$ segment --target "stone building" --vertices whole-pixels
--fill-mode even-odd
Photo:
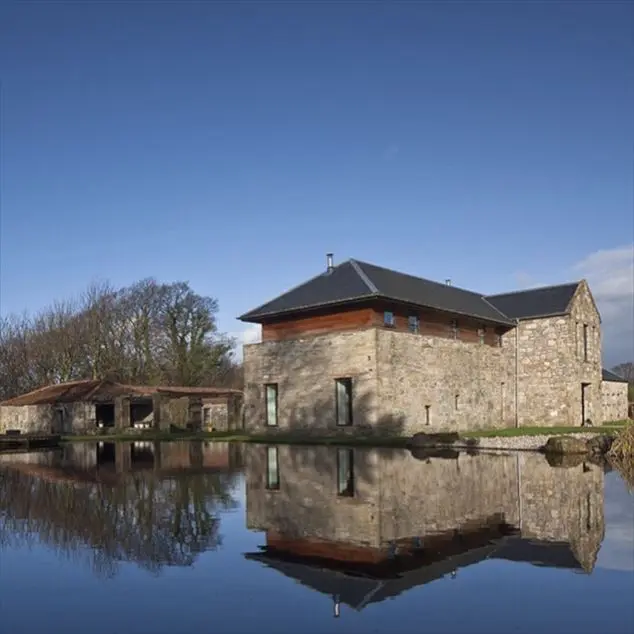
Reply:
[[[350,259],[335,267],[330,254],[324,272],[240,317],[241,321],[262,324],[262,342],[244,346],[245,400],[245,426],[250,429],[290,430],[294,428],[305,429],[399,433],[541,425],[577,425],[604,421],[601,384],[601,319],[586,281],[489,296]]]
[[[0,434],[10,430],[18,430],[23,433],[36,432],[71,434],[96,432],[99,428],[114,428],[119,430],[155,428],[168,429],[172,426],[195,429],[206,427],[218,429],[227,429],[241,426],[241,409],[242,393],[237,390],[207,387],[203,388],[171,386],[132,386],[105,380],[83,380],[48,386],[0,403]]]
[[[628,390],[629,384],[627,380],[619,376],[614,373],[604,369],[602,373],[602,401],[604,417],[607,420],[618,421],[628,419]]]
[[[592,573],[605,532],[603,495],[604,475],[602,467],[584,462],[557,468],[550,465],[544,455],[532,452],[497,454],[458,454],[451,458],[429,457],[417,460],[408,450],[249,445],[245,447],[247,527],[265,533],[265,544],[260,552],[248,553],[246,557],[274,569],[319,592],[336,597],[357,610],[439,578],[459,574],[460,569],[486,559],[509,560]]]

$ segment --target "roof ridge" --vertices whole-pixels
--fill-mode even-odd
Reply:
[[[393,273],[434,284],[440,287],[445,287],[472,294],[479,297],[483,297],[482,293],[465,288],[453,285],[454,284],[449,285],[445,283],[434,280],[417,275],[415,275],[368,262],[364,262],[359,260],[355,260],[356,264],[371,266]]]
[[[482,300],[494,310],[503,317],[508,320],[513,321],[517,321],[517,320],[510,317],[500,310],[490,302],[488,300],[486,296],[482,296]]]
[[[483,296],[483,298],[493,298],[510,295],[518,294],[540,290],[544,290],[567,287],[568,286],[573,286],[577,287],[583,281],[581,280],[571,282],[539,286],[500,293],[490,294]]]
[[[372,293],[378,294],[379,290],[369,277],[363,270],[360,263],[355,260],[351,258],[348,261],[359,276],[371,292]]]

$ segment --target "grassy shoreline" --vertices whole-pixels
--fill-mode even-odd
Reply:
[[[322,436],[298,433],[263,433],[255,434],[237,431],[223,432],[161,432],[147,431],[136,433],[117,433],[100,435],[64,436],[62,442],[98,442],[147,441],[151,442],[201,440],[211,442],[234,442],[276,444],[360,446],[401,448],[409,446],[409,436],[387,436],[383,437],[373,436],[334,435]],[[633,421],[616,421],[593,427],[534,427],[481,430],[461,433],[460,437],[466,439],[505,437],[510,438],[543,435],[548,436],[584,433],[615,434]]]

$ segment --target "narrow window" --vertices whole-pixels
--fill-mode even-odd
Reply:
[[[352,425],[352,378],[341,378],[335,380],[336,394],[336,418],[338,426],[348,426]]]
[[[384,311],[384,325],[388,327],[392,327],[396,324],[395,323],[394,315],[392,311]]]
[[[484,345],[485,341],[486,333],[486,327],[482,327],[478,329],[479,343]]]
[[[505,382],[501,382],[501,420],[504,421],[505,413]]]
[[[419,333],[420,331],[420,326],[419,317],[416,315],[410,315],[408,318],[408,327],[410,332],[415,333]]]
[[[426,425],[430,425],[431,421],[431,414],[430,410],[431,406],[429,405],[425,405],[425,419]]]
[[[450,325],[452,337],[455,340],[459,339],[458,338],[459,331],[458,326],[458,321],[454,319],[455,320],[451,320]]]
[[[278,453],[278,447],[267,447],[267,481],[266,483],[267,489],[276,490],[280,488]]]
[[[457,393],[455,396],[455,410],[458,410],[459,408],[459,396]]]
[[[503,347],[503,335],[498,333],[496,336],[496,343],[499,348]]]
[[[579,323],[577,320],[575,323],[575,355],[578,359],[580,355],[579,352]]]
[[[588,325],[584,323],[583,328],[583,355],[584,361],[588,361]]]
[[[211,422],[211,408],[207,407],[203,409],[203,424],[208,426]]]
[[[278,384],[268,384],[265,386],[266,398],[266,422],[267,426],[278,426]]]
[[[352,449],[338,449],[337,452],[338,495],[343,496],[350,497],[354,496],[354,453]]]

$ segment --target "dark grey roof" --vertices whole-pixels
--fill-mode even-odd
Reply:
[[[512,325],[512,321],[480,294],[351,259],[333,268],[332,272],[325,272],[294,288],[265,304],[241,316],[242,321],[258,321],[268,317],[331,305],[338,305],[372,299],[385,299],[477,318],[494,323]]]
[[[486,296],[486,300],[507,316],[514,319],[524,319],[553,316],[565,314],[580,282],[575,282],[561,285],[544,287],[495,295]]]
[[[604,368],[602,370],[602,380],[605,381],[628,383],[628,380]]]

